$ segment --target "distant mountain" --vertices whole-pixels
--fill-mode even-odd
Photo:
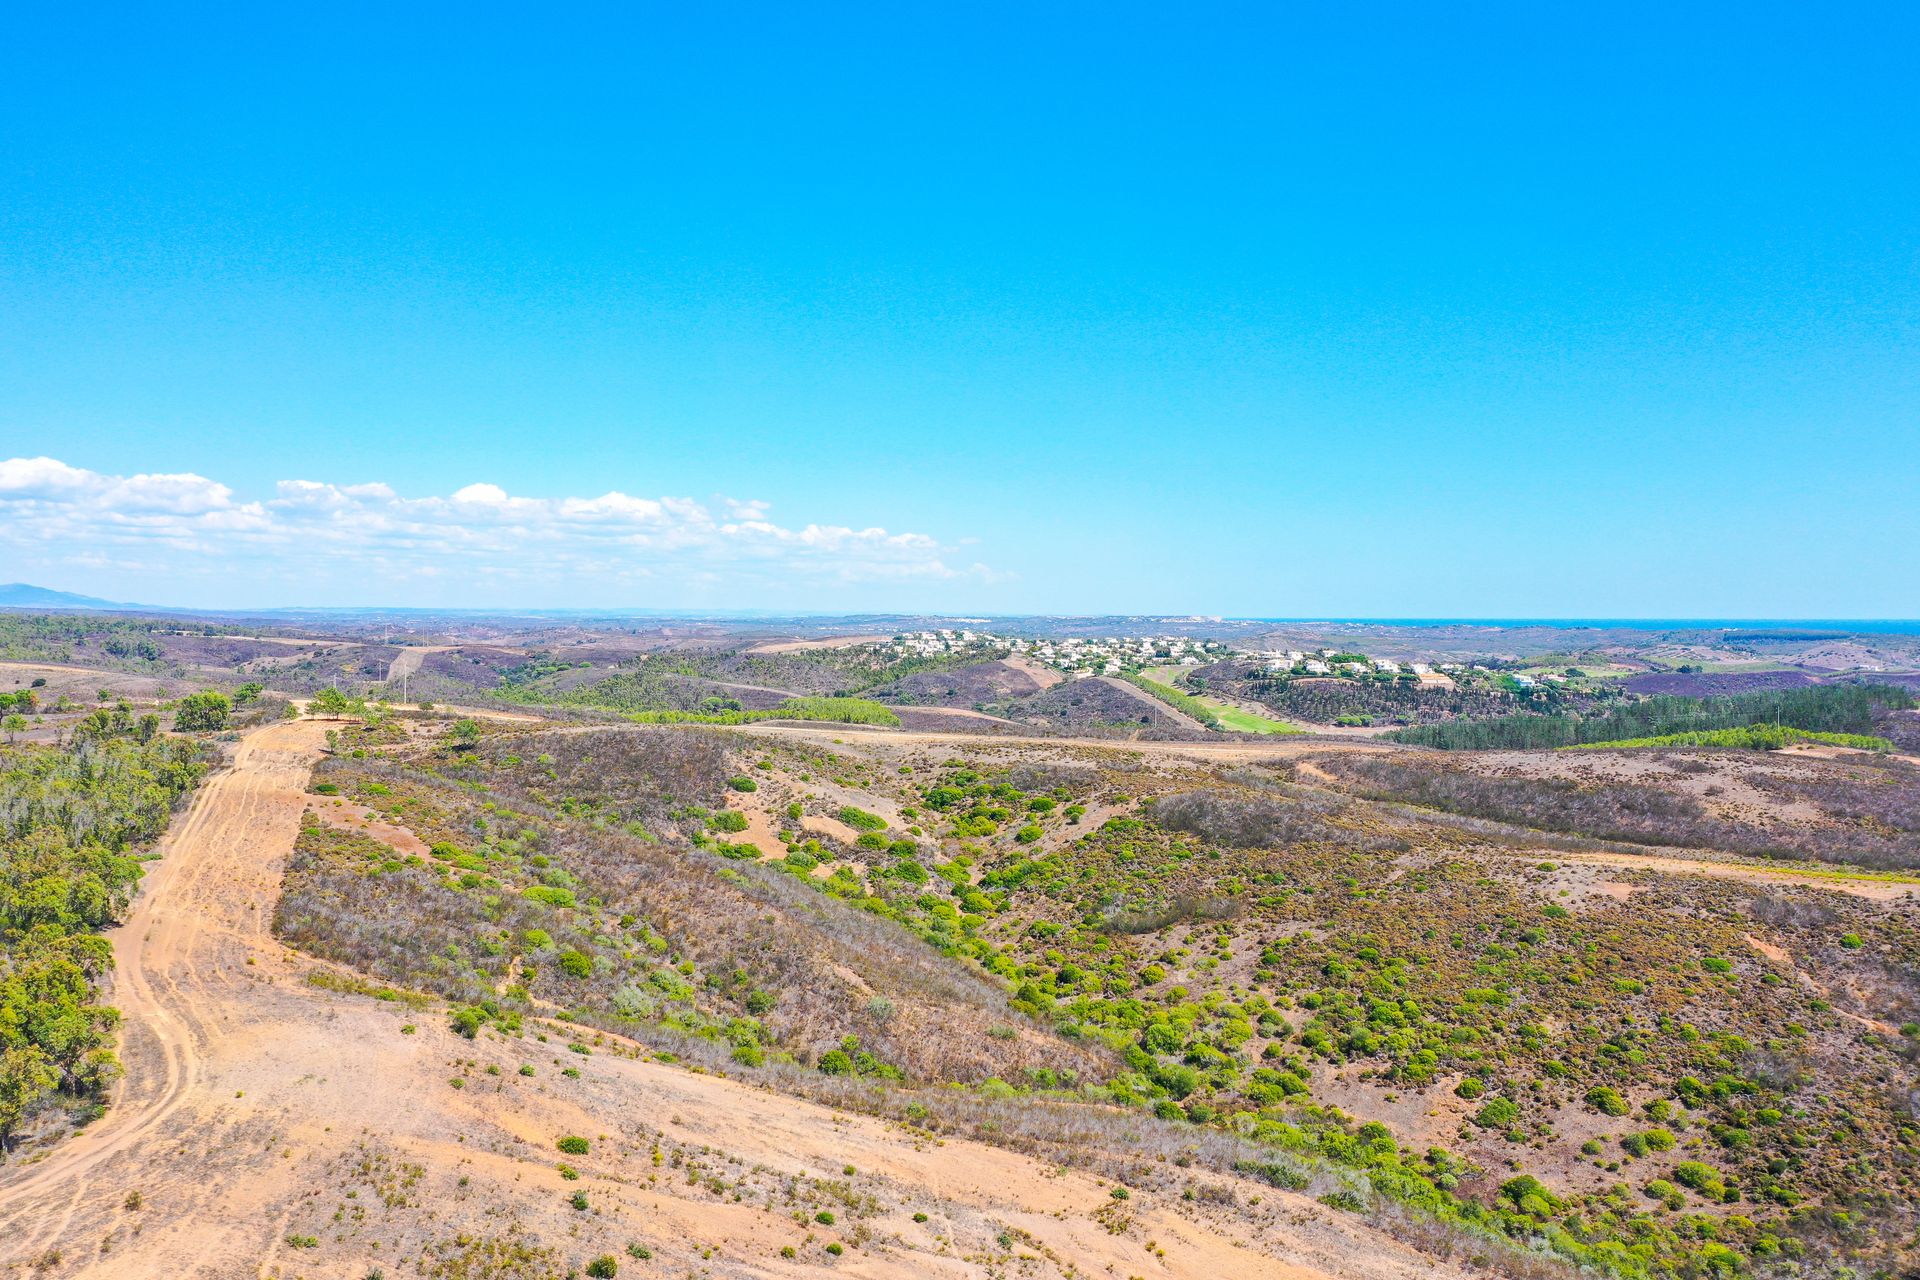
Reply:
[[[23,583],[0,584],[0,608],[63,608],[112,609],[126,607],[115,602],[68,592],[60,591]]]

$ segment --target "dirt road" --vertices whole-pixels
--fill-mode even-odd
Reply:
[[[325,737],[318,722],[276,724],[248,735],[237,748],[234,767],[211,778],[165,840],[128,920],[112,934],[115,969],[111,998],[124,1017],[128,1074],[106,1115],[21,1175],[0,1183],[0,1223],[12,1222],[0,1237],[22,1245],[21,1257],[37,1256],[70,1225],[89,1186],[191,1101],[207,1077],[209,1046],[232,1016],[214,993],[231,985],[230,970],[266,940],[267,915],[278,892],[279,861],[258,859],[254,850],[289,848],[296,833],[306,780]],[[20,1209],[27,1204],[41,1207],[22,1224]]]
[[[1108,751],[1160,758],[1176,757],[1209,762],[1254,763],[1270,760],[1286,760],[1329,751],[1382,752],[1398,749],[1393,744],[1305,735],[1270,739],[1155,740],[1001,734],[989,736],[921,730],[897,730],[868,726],[833,724],[810,725],[755,723],[737,727],[736,731],[805,740],[820,745],[858,737],[862,745],[951,746],[983,751],[1017,747]]]
[[[105,1119],[50,1151],[0,1169],[0,1274],[57,1277],[341,1277],[418,1273],[432,1258],[468,1257],[463,1275],[561,1275],[644,1240],[655,1257],[647,1274],[814,1275],[829,1241],[849,1241],[839,1266],[860,1277],[973,1277],[1007,1273],[1018,1249],[1021,1276],[1285,1277],[1290,1280],[1461,1275],[1303,1197],[1216,1174],[1246,1210],[1227,1211],[1169,1193],[1137,1191],[1120,1211],[1107,1183],[998,1148],[926,1135],[716,1076],[627,1055],[610,1042],[581,1057],[563,1051],[570,1032],[461,1040],[442,1013],[322,990],[308,980],[321,967],[273,941],[269,920],[327,726],[300,720],[254,730],[239,743],[233,767],[206,781],[168,839],[129,919],[112,937],[117,967],[112,999],[124,1011],[127,1077]],[[570,1179],[554,1163],[556,1134],[589,1134],[594,1146]],[[831,1193],[860,1231],[827,1230],[808,1217],[812,1198]],[[508,1270],[471,1249],[531,1249],[529,1270]]]

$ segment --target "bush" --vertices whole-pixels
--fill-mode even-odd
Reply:
[[[557,1140],[556,1145],[561,1152],[573,1155],[586,1155],[590,1148],[589,1140],[576,1135],[568,1135]]]
[[[727,785],[736,792],[750,793],[758,791],[758,782],[749,776],[739,775],[729,779]]]
[[[182,698],[177,706],[174,726],[177,731],[184,732],[216,731],[225,727],[232,704],[227,696],[216,691],[207,691]]]
[[[1479,1127],[1487,1129],[1503,1129],[1515,1122],[1518,1118],[1520,1113],[1518,1106],[1510,1100],[1502,1098],[1496,1098],[1483,1106],[1475,1115],[1474,1121]]]
[[[1644,1194],[1649,1198],[1660,1202],[1667,1208],[1676,1210],[1684,1206],[1684,1195],[1674,1183],[1663,1179],[1652,1179],[1644,1187]]]
[[[618,1274],[618,1265],[616,1259],[610,1255],[602,1255],[588,1263],[585,1274],[595,1280],[612,1280]]]
[[[837,814],[839,820],[859,831],[877,831],[887,827],[887,821],[878,815],[850,805],[839,807]]]
[[[1718,1200],[1726,1198],[1728,1189],[1723,1174],[1709,1165],[1696,1161],[1682,1161],[1675,1166],[1672,1172],[1674,1180],[1708,1198]]]
[[[1562,1204],[1539,1180],[1530,1175],[1522,1175],[1508,1180],[1500,1186],[1501,1195],[1520,1210],[1538,1217],[1546,1217],[1558,1211]]]
[[[1617,1089],[1604,1085],[1591,1088],[1586,1095],[1587,1103],[1603,1114],[1615,1117],[1627,1115],[1630,1109],[1628,1102]]]

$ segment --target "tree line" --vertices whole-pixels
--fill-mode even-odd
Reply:
[[[98,1107],[120,1068],[110,1044],[119,1014],[96,1002],[96,984],[112,963],[111,949],[97,931],[123,916],[141,874],[138,854],[163,834],[172,812],[206,770],[204,752],[195,741],[155,737],[149,723],[104,709],[89,717],[62,747],[25,745],[0,753],[0,839],[7,855],[0,862],[0,1153],[5,1151],[21,1123],[47,1106],[64,1105],[77,1111]]]
[[[1513,715],[1481,720],[1459,720],[1408,728],[1384,735],[1391,740],[1445,750],[1544,749],[1771,725],[1810,732],[1867,735],[1885,711],[1910,709],[1917,704],[1910,692],[1894,686],[1851,684],[1768,690],[1707,697],[1657,695],[1598,714]]]

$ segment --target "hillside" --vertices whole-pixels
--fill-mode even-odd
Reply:
[[[846,1075],[766,1076],[781,1092],[729,1080],[725,1069],[677,1066],[678,1056],[539,1014],[518,1021],[449,1019],[420,998],[279,946],[262,929],[277,874],[311,875],[295,848],[330,801],[307,792],[307,771],[323,747],[323,725],[303,721],[258,731],[195,803],[128,927],[116,935],[131,1082],[104,1119],[42,1158],[0,1170],[1,1260],[34,1273],[118,1277],[291,1270],[307,1275],[365,1276],[400,1266],[430,1277],[540,1277],[594,1268],[781,1275],[841,1261],[875,1276],[1054,1274],[1134,1266],[1145,1252],[1167,1276],[1324,1277],[1362,1273],[1393,1280],[1437,1274],[1431,1261],[1345,1215],[1232,1170],[1232,1152],[1203,1150],[1163,1166],[1166,1149],[1093,1112],[1039,1099],[1012,1105],[1004,1092],[876,1094]],[[410,839],[379,821],[366,828],[402,861]]]
[[[1103,675],[1064,680],[990,708],[896,704],[879,723],[632,724],[559,699],[610,682],[723,685],[683,649],[604,666],[500,644],[406,646],[410,681],[468,667],[543,688],[542,700],[427,711],[363,703],[326,722],[303,719],[270,687],[218,722],[174,736],[182,689],[153,675],[13,664],[0,691],[32,710],[9,777],[26,798],[60,751],[74,776],[98,778],[95,741],[229,758],[187,797],[96,980],[116,1009],[125,1082],[74,1072],[22,1108],[0,1182],[1,1259],[55,1274],[177,1274],[203,1256],[301,1274],[551,1275],[598,1259],[779,1276],[815,1264],[891,1274],[1137,1271],[1148,1241],[1168,1274],[1418,1275],[1476,1256],[1495,1274],[1673,1280],[1726,1271],[1815,1275],[1912,1267],[1920,1174],[1909,1096],[1920,1090],[1920,727],[1902,692],[1830,685],[1702,699],[1617,700],[1578,719],[1574,737],[1768,716],[1767,733],[1696,728],[1697,745],[1472,748],[1473,735],[1556,734],[1554,712],[1436,727],[1467,744],[1448,751],[1361,735],[1230,736],[1197,729],[1147,688]],[[252,663],[281,648],[303,680],[326,669],[329,640],[108,630],[81,639],[154,638],[159,660]],[[888,681],[1010,680],[991,660]],[[837,669],[869,658],[844,645],[770,654]],[[118,789],[154,833],[167,817],[136,787]],[[88,1061],[48,1023],[34,1043]],[[1865,724],[1886,741],[1866,751],[1841,734]],[[73,919],[112,923],[125,895]],[[29,875],[11,900],[43,900]]]

